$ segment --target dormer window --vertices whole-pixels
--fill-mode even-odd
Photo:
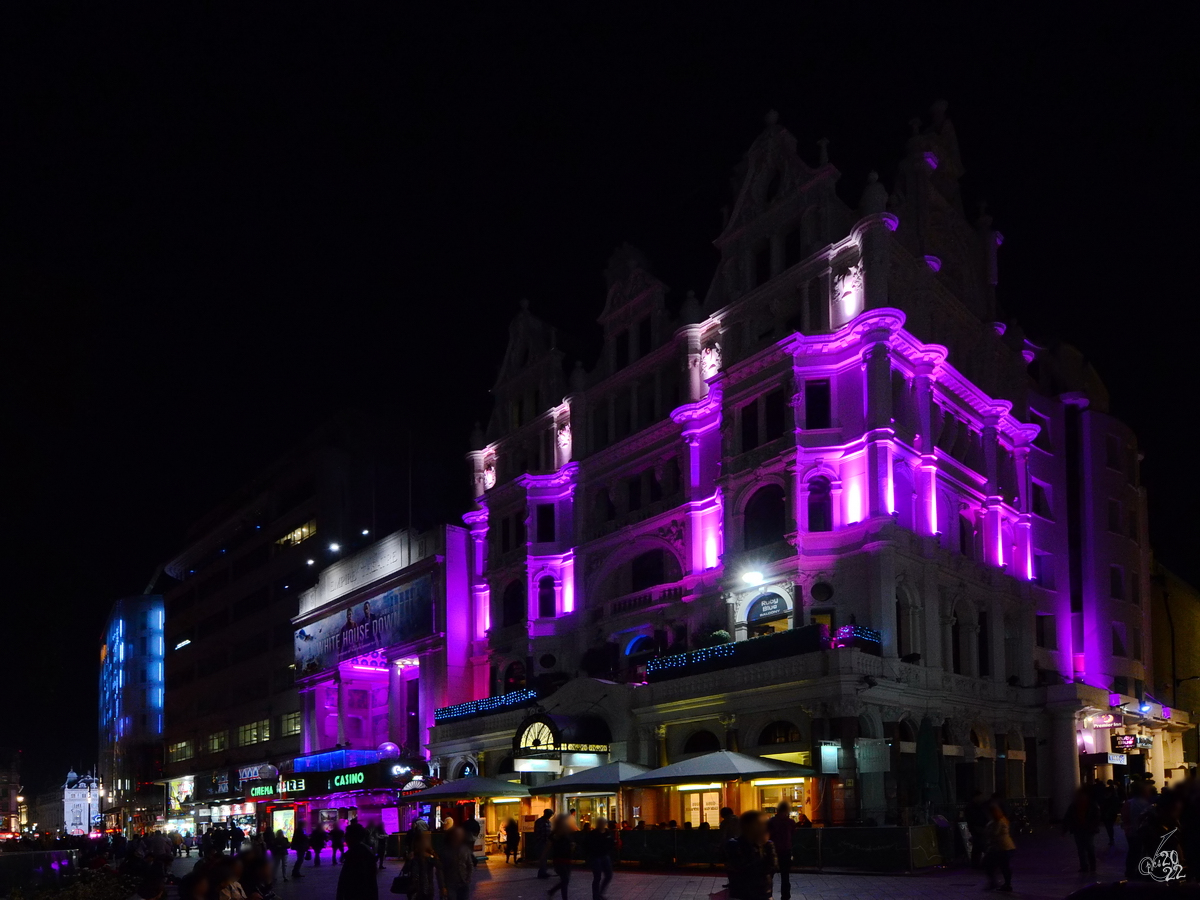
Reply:
[[[629,332],[626,330],[622,330],[615,335],[613,339],[615,343],[614,351],[615,353],[614,358],[615,368],[619,369],[623,368],[629,364]]]

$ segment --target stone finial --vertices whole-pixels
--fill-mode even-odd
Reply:
[[[698,324],[702,319],[701,305],[693,290],[689,289],[681,308],[680,313],[683,324]]]
[[[486,440],[483,430],[479,421],[475,421],[470,438],[470,445],[472,449],[483,449],[486,444]]]
[[[886,211],[888,203],[888,195],[885,187],[880,183],[878,173],[872,169],[868,176],[867,183],[860,202],[860,214],[865,215],[871,215]]]
[[[819,149],[819,156],[818,160],[820,165],[824,165],[829,163],[828,147],[830,142],[828,138],[822,138],[817,141]]]
[[[769,127],[773,127],[778,123],[779,115],[775,109],[770,109],[766,114],[764,118],[765,124]]]

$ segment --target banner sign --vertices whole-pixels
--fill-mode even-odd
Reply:
[[[391,646],[404,644],[433,633],[432,576],[426,575],[414,581],[317,621],[295,632],[295,660],[298,676],[304,676],[334,668],[341,662],[372,654],[379,654]]]

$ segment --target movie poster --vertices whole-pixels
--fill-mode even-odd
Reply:
[[[303,676],[333,668],[340,662],[384,651],[389,647],[430,635],[433,627],[432,576],[426,576],[321,619],[295,632],[295,658],[297,674]]]

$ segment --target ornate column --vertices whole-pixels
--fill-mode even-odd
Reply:
[[[657,767],[663,767],[669,764],[667,748],[667,726],[664,724],[657,724],[655,728]]]
[[[915,391],[915,401],[917,405],[921,460],[917,471],[916,484],[919,508],[915,517],[920,533],[934,536],[938,530],[936,437],[933,433],[932,391],[936,368],[944,356],[930,354],[930,359],[918,365],[914,379]]]
[[[1076,724],[1077,710],[1072,706],[1068,707],[1049,708],[1052,720],[1051,743],[1054,765],[1053,792],[1051,818],[1058,819],[1067,810],[1080,783],[1080,771]]]
[[[983,512],[983,560],[996,567],[1003,566],[1011,560],[1006,559],[1006,549],[1003,544],[1003,515],[1001,507],[1002,499],[999,478],[998,456],[1000,451],[998,430],[999,414],[993,414],[986,418],[981,437],[987,480],[987,496],[984,501]]]
[[[898,317],[890,315],[877,315],[862,339],[863,385],[866,407],[866,459],[867,479],[866,516],[871,517],[891,514],[891,447],[895,432],[892,423],[891,359],[890,340],[902,323]]]

